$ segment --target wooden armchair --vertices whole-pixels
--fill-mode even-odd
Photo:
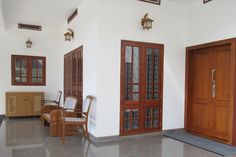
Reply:
[[[73,97],[69,96],[71,97],[66,97],[63,107],[52,105],[46,105],[42,107],[41,118],[43,125],[46,120],[50,125],[50,136],[59,136],[60,134],[60,120],[61,110],[64,109],[69,109],[74,110],[76,106],[77,100],[75,97]],[[74,113],[73,115],[75,115]]]
[[[60,106],[60,102],[62,93],[62,91],[58,91],[57,95],[56,100],[42,100],[42,106],[50,105],[59,106]]]
[[[83,110],[82,112],[75,109],[73,112],[73,113],[82,115],[81,116],[80,118],[76,117],[71,117],[67,116],[68,109],[62,109],[61,112],[61,136],[62,142],[64,145],[64,137],[66,133],[66,127],[72,126],[76,126],[77,127],[82,128],[83,133],[84,135],[88,140],[89,142],[88,127],[88,119],[89,113],[91,106],[92,102],[94,99],[94,97],[89,95],[88,95],[85,100],[83,104]],[[78,129],[77,132],[78,134]]]

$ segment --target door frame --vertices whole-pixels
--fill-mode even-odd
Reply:
[[[139,134],[147,133],[151,132],[162,131],[162,122],[163,116],[162,112],[163,108],[163,84],[164,60],[164,44],[153,43],[136,41],[125,40],[121,40],[121,55],[120,64],[121,64],[120,68],[120,136],[132,135]],[[138,117],[143,119],[139,120],[139,127],[141,127],[141,132],[140,129],[137,131],[124,132],[122,128],[124,124],[124,115],[123,110],[128,107],[126,106],[121,105],[124,104],[124,82],[122,78],[123,78],[124,71],[124,65],[122,64],[124,59],[124,55],[122,55],[125,51],[125,45],[130,43],[135,46],[136,45],[141,47],[140,52],[140,56],[143,56],[142,52],[145,52],[144,47],[143,45],[147,45],[151,47],[149,48],[158,48],[160,51],[160,80],[161,83],[160,88],[161,95],[160,96],[160,105],[158,106],[160,109],[159,114],[160,114],[159,118],[160,124],[160,128],[159,126],[158,130],[155,128],[148,129],[144,129],[144,125],[140,124],[144,122],[144,113],[140,113],[141,117]],[[145,66],[143,66],[141,70],[140,69],[141,73],[139,74],[140,78],[144,77],[142,73],[144,70]],[[135,108],[137,108],[141,109],[145,108],[144,106],[139,106]],[[145,95],[144,90],[142,90],[140,94]],[[142,86],[146,83],[144,82],[140,82],[141,86]],[[141,64],[147,63],[146,62],[142,63],[141,58],[140,60]],[[129,107],[129,109],[134,109],[134,107]],[[146,106],[146,108],[148,107],[154,107],[150,105],[151,106]]]

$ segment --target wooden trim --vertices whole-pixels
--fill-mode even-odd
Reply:
[[[205,48],[217,46],[228,44],[231,44],[233,40],[236,40],[236,38],[229,38],[231,39],[227,39],[211,42],[202,44],[190,46],[186,48],[186,52],[188,52],[194,50]]]
[[[67,20],[68,25],[78,14],[78,8],[76,8],[76,9],[70,16]]]

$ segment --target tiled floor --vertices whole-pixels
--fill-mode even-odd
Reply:
[[[148,137],[141,139],[136,139],[125,141],[116,142],[100,144],[96,146],[85,141],[83,139],[80,135],[76,136],[70,136],[65,138],[65,145],[62,145],[59,137],[49,137],[49,131],[47,127],[41,126],[39,118],[33,118],[31,119],[11,119],[3,122],[0,131],[0,157],[220,157],[219,155],[194,147],[190,145],[186,144],[158,135],[154,137]]]

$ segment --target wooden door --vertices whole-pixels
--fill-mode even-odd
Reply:
[[[162,122],[162,82],[163,60],[163,45],[129,41],[122,41],[121,60],[121,119],[120,134],[123,135],[135,134],[153,131],[161,130]]]
[[[212,56],[211,49],[203,49],[201,50],[197,50],[194,54],[194,61],[193,59],[194,67],[194,81],[193,79],[194,87],[194,97],[193,101],[194,105],[194,130],[199,133],[203,135],[209,135],[210,124],[211,118],[211,77],[211,73],[212,65],[211,67],[212,61]]]
[[[82,105],[83,99],[82,95],[83,93],[83,48],[82,46],[72,51],[64,56],[64,99],[68,96],[73,96],[77,98],[78,99],[76,107],[78,109],[82,109]]]
[[[32,99],[32,94],[30,93],[21,93],[20,96],[20,108],[21,110],[20,115],[23,116],[27,116],[32,115],[33,110]]]
[[[41,103],[44,98],[44,94],[42,93],[32,93],[32,100],[33,110],[31,114],[34,115],[40,115],[41,113]]]
[[[189,66],[189,80],[188,86],[189,90],[188,97],[187,124],[187,130],[194,132],[201,135],[206,136],[226,142],[230,140],[230,135],[232,128],[230,117],[231,113],[230,109],[230,78],[231,48],[229,43],[225,45],[217,46],[199,49],[192,51],[189,55],[190,59]]]
[[[19,100],[19,95],[16,93],[6,93],[6,117],[15,116],[19,116],[19,110],[20,110],[19,106],[20,102],[16,100]]]
[[[216,138],[224,141],[228,141],[229,139],[229,130],[231,130],[231,125],[229,124],[230,118],[230,92],[229,88],[230,84],[230,52],[231,50],[230,45],[225,45],[221,46],[215,47],[212,49],[214,62],[213,64],[213,68],[212,81],[215,82],[215,96],[212,97],[213,110],[212,129],[212,136]]]

